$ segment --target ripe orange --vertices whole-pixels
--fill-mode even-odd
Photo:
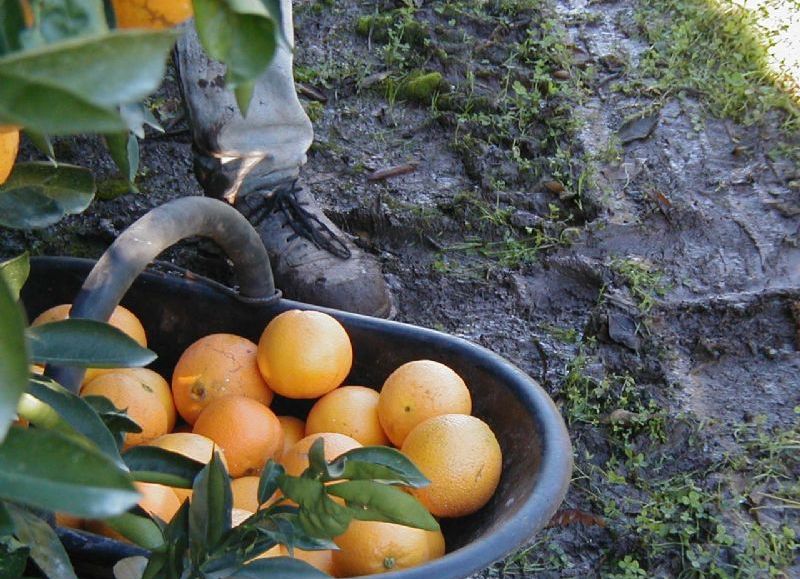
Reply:
[[[68,527],[78,529],[82,529],[84,525],[84,520],[80,518],[66,513],[56,512],[55,515],[55,522],[57,526],[62,527]]]
[[[260,507],[258,500],[258,489],[260,477],[254,475],[236,478],[231,481],[231,487],[233,498],[233,507],[244,510],[254,512],[258,511]],[[268,505],[274,502],[275,496],[273,495],[264,505]]]
[[[127,412],[128,416],[138,424],[143,430],[139,433],[125,433],[125,447],[141,444],[168,433],[169,418],[161,396],[138,377],[123,369],[105,373],[83,385],[80,392],[81,396],[104,396],[116,407]]]
[[[260,474],[268,458],[276,458],[283,448],[283,432],[276,416],[270,409],[253,399],[242,396],[228,396],[214,401],[203,410],[194,425],[193,432],[208,437],[224,450],[231,478]]]
[[[461,414],[447,414],[428,419],[413,429],[406,438],[400,451],[407,456],[431,482],[429,486],[409,491],[434,515],[441,517],[458,517],[473,513],[486,504],[495,492],[500,479],[502,467],[502,453],[496,438],[488,425],[478,418]]]
[[[134,482],[134,486],[142,495],[138,505],[149,514],[157,517],[164,521],[169,522],[175,514],[179,510],[181,503],[171,488],[159,484],[142,482]],[[131,541],[106,524],[101,520],[86,520],[85,525],[86,530],[117,540],[130,543]]]
[[[337,433],[316,433],[302,439],[283,455],[279,462],[283,465],[287,474],[291,476],[299,476],[309,467],[308,452],[313,443],[321,436],[324,440],[324,450],[325,460],[330,461],[348,451],[362,446],[359,442],[348,436]]]
[[[300,440],[305,437],[305,430],[306,426],[304,421],[298,418],[291,416],[278,416],[282,428],[284,432],[284,448],[281,455],[291,448],[295,444]]]
[[[291,556],[289,551],[285,545],[278,544],[261,554],[255,557],[254,559],[268,558],[281,556],[288,557],[292,556],[295,558],[306,562],[318,569],[331,576],[335,576],[332,558],[332,550],[310,551],[306,551],[295,548]]]
[[[108,323],[128,335],[143,347],[147,347],[147,340],[144,328],[137,316],[125,307],[117,305],[112,312]],[[30,325],[37,326],[46,323],[68,319],[72,304],[61,304],[44,311]],[[83,383],[87,383],[99,375],[109,372],[115,369],[107,369],[87,368]]]
[[[207,465],[210,460],[215,449],[218,452],[223,463],[227,465],[223,450],[215,446],[212,440],[204,436],[192,433],[175,432],[163,435],[148,442],[148,446],[154,446],[180,454]],[[192,496],[192,489],[170,487],[182,503]]]
[[[318,400],[309,412],[306,422],[306,434],[312,434],[322,432],[335,432],[347,435],[353,438],[363,445],[389,445],[389,440],[382,428],[378,418],[378,405],[379,395],[377,391],[363,386],[343,386],[330,392]]]
[[[6,181],[11,172],[17,156],[19,145],[19,130],[15,127],[0,127],[0,185]]]
[[[170,28],[190,18],[193,14],[192,0],[112,0],[118,28],[135,28],[158,29]]]
[[[144,389],[152,392],[162,405],[167,415],[168,424],[167,431],[171,432],[175,425],[177,416],[172,396],[172,392],[169,385],[165,379],[155,371],[145,368],[123,368],[112,370],[116,373],[121,373],[129,376],[139,381]]]
[[[413,567],[443,556],[445,551],[444,539],[441,531],[429,531],[383,522],[352,520],[346,532],[333,539],[340,549],[331,553],[337,577],[361,576],[388,572]]]
[[[289,310],[280,314],[270,321],[261,336],[258,346],[258,365],[265,380],[275,392],[290,398],[317,398],[339,386],[350,372],[353,354],[350,340],[343,326],[330,315],[314,311]]]
[[[172,382],[173,397],[179,414],[190,424],[194,424],[202,410],[213,401],[230,395],[245,396],[257,401],[266,406],[272,402],[273,393],[260,374],[256,361],[256,344],[245,338],[231,334],[214,334],[204,337],[190,345],[182,354],[173,371]]]
[[[470,393],[461,377],[446,365],[430,360],[417,360],[405,364],[396,369],[385,381],[380,393],[378,408],[378,417],[384,430],[394,445],[400,447],[408,433],[418,424],[431,417],[446,414],[471,414],[472,405]]]

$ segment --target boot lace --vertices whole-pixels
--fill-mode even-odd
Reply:
[[[307,239],[317,247],[343,259],[351,258],[351,251],[342,239],[314,214],[305,207],[307,203],[300,202],[297,198],[297,193],[302,190],[296,178],[290,183],[282,184],[271,190],[254,192],[249,195],[258,195],[263,198],[264,203],[260,203],[247,217],[256,226],[260,225],[270,214],[280,212],[284,218],[284,225],[289,225],[294,232],[288,239],[290,240],[300,237]]]

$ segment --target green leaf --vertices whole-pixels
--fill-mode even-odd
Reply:
[[[124,410],[118,409],[106,398],[102,396],[86,396],[81,398],[93,408],[113,436],[118,449],[122,447],[124,442],[126,432],[140,433],[142,429],[137,423],[130,418]]]
[[[273,542],[286,545],[290,550],[296,548],[304,550],[319,550],[338,549],[337,545],[330,539],[310,536],[306,534],[299,522],[298,513],[284,513],[282,514],[273,514],[261,522],[260,517],[256,517],[256,527],[259,532],[270,538]]]
[[[261,0],[268,14],[276,24],[278,28],[280,38],[285,44],[287,48],[292,49],[291,44],[285,34],[283,23],[284,16],[281,8],[281,4],[280,0]]]
[[[346,530],[353,516],[349,509],[338,504],[328,497],[322,482],[308,478],[283,475],[279,478],[279,485],[284,495],[300,505],[298,520],[304,531],[310,536],[328,538],[338,536]]]
[[[164,536],[167,547],[166,553],[167,557],[166,562],[166,576],[170,579],[177,579],[181,577],[184,569],[185,560],[184,555],[189,546],[189,529],[190,505],[189,501],[185,501],[164,530]],[[160,578],[165,576],[165,574],[156,576]]]
[[[9,512],[2,501],[0,501],[0,538],[13,534],[14,530],[14,524]]]
[[[45,575],[52,578],[77,579],[66,551],[52,528],[43,520],[17,505],[9,504],[8,507],[15,524],[17,538],[30,548],[30,556]]]
[[[324,451],[324,439],[320,436],[312,444],[308,452],[308,456],[309,466],[303,474],[305,477],[318,479],[324,482],[332,479],[328,471],[328,464],[325,458]]]
[[[328,468],[331,478],[352,480],[367,479],[376,480],[389,484],[401,484],[417,488],[427,486],[430,482],[409,459],[398,450],[382,446],[370,446],[353,449],[341,455],[331,462]]]
[[[25,327],[25,321],[23,312],[5,281],[4,277],[0,276],[0,385],[0,444],[5,437],[11,423],[15,418],[20,397],[27,387],[29,362],[28,351],[24,333]]]
[[[126,124],[115,107],[139,101],[157,89],[164,75],[166,58],[177,36],[175,31],[116,30],[104,35],[69,40],[33,50],[13,53],[0,59],[0,124],[19,125],[38,132],[55,136],[87,132],[110,133],[126,130]]]
[[[57,166],[57,163],[52,143],[50,139],[47,135],[26,129],[25,133],[28,138],[41,153],[48,157],[49,161],[52,165]]]
[[[0,225],[12,228],[41,228],[54,224],[66,215],[79,213],[88,207],[94,196],[96,188],[93,175],[88,169],[66,164],[55,166],[50,163],[23,163],[16,165],[10,177],[0,188]]]
[[[147,125],[159,132],[163,133],[164,129],[159,123],[150,110],[141,103],[137,102],[120,106],[120,114],[127,124],[129,131],[142,140],[145,138],[144,126]]]
[[[19,294],[30,273],[30,261],[28,252],[27,251],[15,257],[0,263],[0,276],[4,279],[7,286],[16,300],[19,300]]]
[[[83,399],[64,388],[55,382],[46,378],[34,377],[29,382],[28,393],[51,407],[58,412],[59,416],[76,431],[89,439],[104,453],[108,456],[120,467],[125,467],[114,437],[92,406]]]
[[[32,354],[32,359],[38,362],[81,367],[106,368],[134,367],[145,366],[157,358],[156,354],[150,350],[142,347],[128,335],[107,323],[86,319],[68,319],[28,328],[27,335]]]
[[[246,564],[230,576],[241,579],[261,579],[265,577],[279,577],[282,579],[327,579],[329,576],[305,562],[291,557],[270,557],[272,558],[259,559]]]
[[[251,81],[244,81],[235,86],[234,93],[239,109],[245,113],[249,110],[249,106],[255,89],[255,82]]]
[[[99,0],[47,0],[46,2],[42,2],[38,20],[35,24],[35,31],[48,44],[74,37],[106,33],[108,29],[102,4]]]
[[[18,0],[4,0],[0,2],[0,57],[10,52],[21,49],[20,33],[24,28],[25,24],[22,9]]]
[[[128,512],[110,517],[104,519],[104,523],[134,543],[146,549],[155,550],[162,548],[165,543],[161,529],[158,524],[149,518]]]
[[[439,525],[429,512],[413,497],[400,489],[377,482],[365,480],[360,480],[334,484],[326,487],[328,494],[345,499],[348,506],[352,508],[353,516],[360,520],[371,520],[389,522],[432,531],[439,529]]]
[[[214,452],[212,459],[200,472],[194,480],[192,500],[189,511],[189,540],[192,557],[196,563],[203,561],[207,552],[213,549],[231,527],[232,496],[229,476],[217,452]]]
[[[131,477],[115,465],[109,457],[58,432],[37,428],[26,429],[14,426],[10,430],[5,441],[0,447],[0,498],[15,501],[47,510],[62,511],[81,517],[104,517],[122,512],[139,502],[139,496],[132,484]]]
[[[104,136],[107,147],[112,158],[119,169],[127,179],[130,184],[134,184],[139,165],[139,145],[136,136],[129,132],[108,134]]]
[[[276,50],[279,28],[269,14],[261,0],[194,0],[195,25],[202,45],[209,56],[226,64],[227,68],[227,82],[230,88],[234,89],[241,84],[253,81],[264,71],[271,61]]]
[[[122,457],[131,472],[134,479],[138,481],[155,483],[182,488],[192,488],[193,482],[197,474],[204,468],[205,464],[194,460],[181,454],[172,452],[159,447],[140,445],[132,447],[123,453]]]
[[[270,499],[278,488],[278,478],[285,473],[284,467],[270,458],[265,465],[260,477],[257,494],[259,504],[262,505]]]
[[[13,537],[9,536],[4,537],[0,536],[0,577],[7,579],[16,579],[22,576],[25,570],[29,555],[30,549]]]

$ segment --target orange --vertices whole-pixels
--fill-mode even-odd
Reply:
[[[335,576],[332,558],[332,550],[306,551],[297,548],[293,549],[293,555],[290,555],[288,548],[284,545],[278,544],[261,554],[255,557],[254,559],[268,558],[281,556],[286,557],[293,557],[303,561],[331,576]]]
[[[112,0],[118,28],[135,28],[158,29],[170,28],[190,18],[193,14],[192,0]]]
[[[444,414],[471,414],[472,405],[470,393],[461,377],[446,365],[430,360],[419,360],[406,363],[399,367],[386,379],[380,393],[378,415],[382,427],[394,445],[400,447],[408,433],[418,424],[431,417]]]
[[[316,433],[302,439],[283,455],[279,462],[283,465],[287,474],[293,476],[299,476],[309,467],[308,452],[313,443],[321,436],[324,440],[324,456],[328,462],[348,451],[362,446],[358,441],[348,436],[337,433]]]
[[[343,326],[329,314],[313,311],[290,310],[282,313],[272,319],[263,332],[258,345],[258,365],[264,378],[274,391],[286,397],[306,399],[320,397],[340,385],[350,372],[353,356],[351,342]]]
[[[283,448],[283,432],[276,416],[270,409],[253,399],[242,396],[228,396],[214,401],[203,410],[194,425],[193,432],[208,437],[224,450],[231,478],[236,478],[247,475],[259,475],[268,458],[276,458]]]
[[[125,447],[141,444],[168,433],[169,418],[161,397],[144,382],[134,375],[123,370],[116,370],[103,374],[83,385],[80,392],[81,396],[104,396],[116,407],[121,410],[125,410],[130,418],[136,422],[143,430],[139,433],[125,433]]]
[[[423,564],[444,555],[445,549],[444,539],[441,531],[429,531],[383,522],[352,520],[346,532],[334,539],[340,550],[333,551],[332,556],[336,576],[343,577],[369,575],[404,569]]]
[[[306,422],[306,434],[312,434],[322,432],[334,432],[348,435],[364,445],[388,445],[389,441],[380,424],[377,411],[379,396],[378,391],[362,386],[343,386],[330,392],[318,400],[309,412]]]
[[[156,516],[165,522],[169,522],[182,505],[178,498],[170,488],[159,484],[142,482],[133,482],[136,488],[142,496],[138,504],[145,511],[152,516]],[[121,541],[130,543],[131,541],[106,524],[101,520],[87,520],[84,525],[88,531]]]
[[[270,404],[273,398],[273,393],[260,374],[256,361],[256,344],[245,338],[231,334],[214,334],[204,337],[190,345],[182,354],[173,371],[172,382],[173,397],[179,414],[190,424],[194,424],[202,410],[213,401],[231,395],[248,397],[266,406]]]
[[[79,529],[83,528],[84,523],[83,519],[66,513],[56,512],[55,515],[55,522],[57,526],[62,527],[68,527],[72,528]]]
[[[148,442],[148,446],[154,446],[180,454],[207,465],[216,449],[222,461],[226,465],[224,451],[220,448],[215,446],[213,441],[206,437],[198,434],[179,432],[174,432],[163,435]],[[192,497],[192,489],[170,487],[182,502]]]
[[[404,441],[401,452],[409,458],[431,482],[429,486],[409,491],[434,515],[441,517],[459,517],[473,513],[486,504],[495,492],[500,479],[502,467],[502,452],[494,434],[488,425],[476,417],[459,414],[447,414],[428,419],[414,428]]]
[[[112,371],[116,374],[125,374],[140,382],[142,388],[151,392],[154,396],[162,405],[167,415],[168,424],[167,429],[168,432],[174,428],[177,416],[170,387],[166,380],[155,371],[145,368],[122,368],[104,371],[104,374]]]
[[[284,432],[284,449],[281,455],[289,449],[301,439],[305,437],[305,432],[306,426],[304,421],[298,418],[291,416],[278,416],[282,428]]]
[[[11,172],[17,156],[19,145],[19,130],[15,127],[0,127],[0,185],[6,181]]]
[[[128,335],[143,347],[147,347],[147,340],[145,330],[137,316],[125,307],[117,305],[109,318],[108,323]],[[37,326],[46,323],[68,319],[72,304],[61,304],[48,309],[35,318],[30,326]],[[107,369],[87,368],[83,383],[87,383],[98,376],[114,369]]]
[[[253,475],[236,478],[231,481],[231,488],[233,496],[233,507],[253,512],[258,511],[261,506],[258,501],[258,488],[260,480],[260,476]],[[274,497],[270,497],[265,505],[271,504]]]

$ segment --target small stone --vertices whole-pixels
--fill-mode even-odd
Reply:
[[[559,70],[558,70],[553,73],[553,77],[558,80],[565,80],[569,79],[571,75],[570,75],[569,71],[561,69]]]
[[[544,186],[546,189],[553,193],[558,194],[564,191],[565,189],[564,185],[559,181],[553,180],[545,183]]]

